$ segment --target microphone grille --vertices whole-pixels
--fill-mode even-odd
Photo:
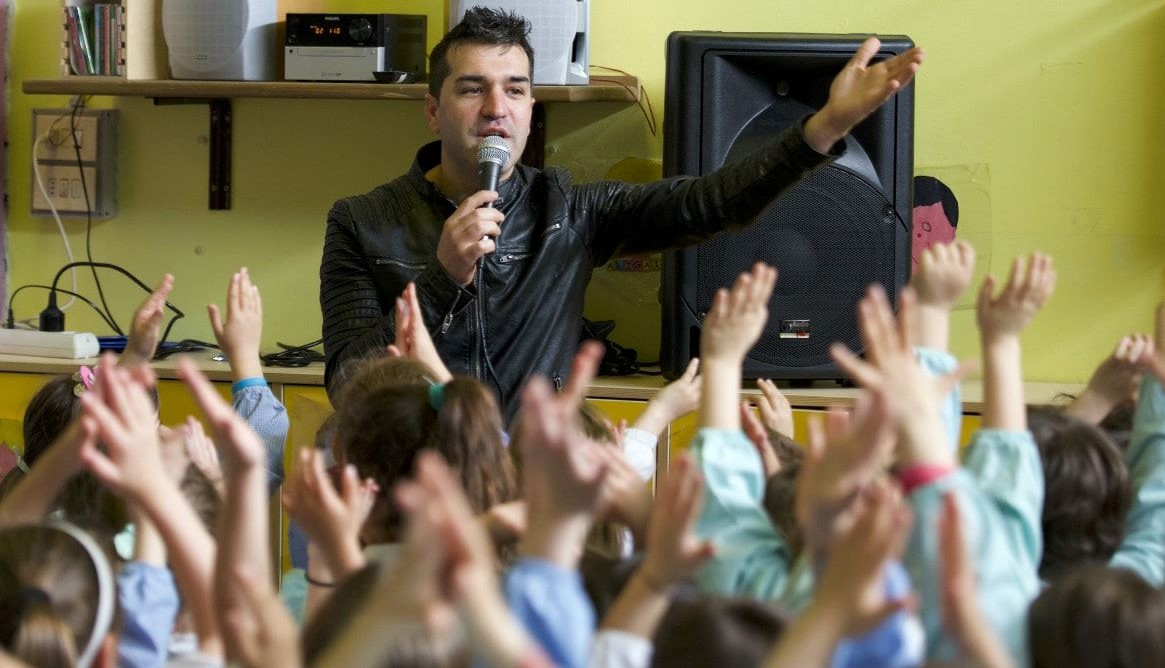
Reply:
[[[510,157],[510,148],[509,144],[505,138],[498,136],[491,135],[483,138],[476,150],[476,156],[479,164],[489,162],[504,165]]]

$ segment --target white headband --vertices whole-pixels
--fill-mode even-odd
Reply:
[[[77,661],[77,668],[88,668],[92,663],[103,641],[109,632],[113,617],[116,594],[114,577],[107,556],[94,539],[74,525],[58,521],[49,521],[43,525],[62,531],[78,542],[86,551],[95,569],[97,580],[97,605],[95,618],[88,642]]]

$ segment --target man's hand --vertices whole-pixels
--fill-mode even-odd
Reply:
[[[872,37],[863,42],[853,57],[832,82],[827,104],[809,119],[804,129],[806,142],[820,153],[825,154],[853,128],[909,83],[924,60],[924,51],[918,46],[890,59],[871,66],[870,62],[881,46],[880,40]]]
[[[496,239],[501,233],[500,226],[505,217],[498,209],[482,207],[486,204],[494,202],[499,196],[495,191],[479,191],[465,199],[445,222],[436,252],[437,260],[453,280],[464,288],[474,280],[477,258],[496,251]]]
[[[152,293],[138,308],[134,315],[125,349],[118,361],[119,365],[148,364],[156,352],[161,324],[163,322],[167,299],[173,287],[173,275],[166,274]]]

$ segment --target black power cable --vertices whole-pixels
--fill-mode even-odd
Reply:
[[[82,262],[78,261],[65,264],[58,270],[51,284],[51,291],[62,291],[56,287],[62,275],[71,268],[79,266],[89,266],[96,275],[96,268],[111,269],[120,273],[144,290],[148,294],[152,293],[153,289],[147,285],[130,272],[119,266],[111,263],[97,262]],[[170,332],[176,320],[182,318],[185,314],[170,302],[166,301],[165,306],[175,314],[168,322],[160,338],[159,345],[167,340]],[[119,335],[125,334],[115,326],[114,331]]]
[[[60,292],[71,296],[81,300],[89,306],[112,328],[113,325],[103,311],[91,300],[82,295],[72,291],[61,288],[53,288],[52,286],[39,284],[26,284],[17,288],[9,297],[7,320],[5,326],[9,329],[15,328],[15,322],[13,304],[16,296],[22,291],[27,288],[36,288]]]
[[[73,105],[70,115],[70,132],[72,140],[85,203],[86,219],[86,235],[85,239],[86,257],[89,263],[93,263],[93,258],[91,248],[92,226],[92,206],[87,187],[87,181],[85,177],[84,166],[80,150],[80,144],[77,134],[77,126],[76,119],[78,111],[87,102],[87,97],[79,97]],[[106,319],[111,325],[115,334],[124,335],[107,303],[95,266],[90,264],[91,271],[101,304],[105,311]],[[91,137],[89,142],[95,142],[97,138]]]

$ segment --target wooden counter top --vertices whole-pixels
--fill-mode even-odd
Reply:
[[[591,385],[588,396],[595,399],[624,400],[649,400],[666,382],[659,376],[637,375],[621,377],[598,377]],[[794,408],[820,408],[849,405],[853,403],[858,391],[853,388],[839,387],[835,382],[816,382],[813,387],[782,387]],[[0,372],[43,374],[73,373],[80,364],[94,364],[98,360],[68,360],[8,355],[0,355]],[[323,386],[323,365],[319,363],[300,368],[266,367],[264,372],[269,382],[281,384],[315,386]],[[1035,382],[1029,382],[1024,384],[1027,403],[1044,405],[1058,402],[1056,398],[1059,394],[1077,394],[1082,388],[1082,384]],[[231,380],[229,369],[225,362],[217,362],[211,359],[218,351],[193,354],[210,380],[226,382]],[[963,382],[963,408],[965,413],[979,413],[982,408],[982,383],[977,379]],[[155,362],[154,366],[160,378],[177,379],[176,360],[171,358]],[[744,394],[758,394],[756,389],[746,388]]]

